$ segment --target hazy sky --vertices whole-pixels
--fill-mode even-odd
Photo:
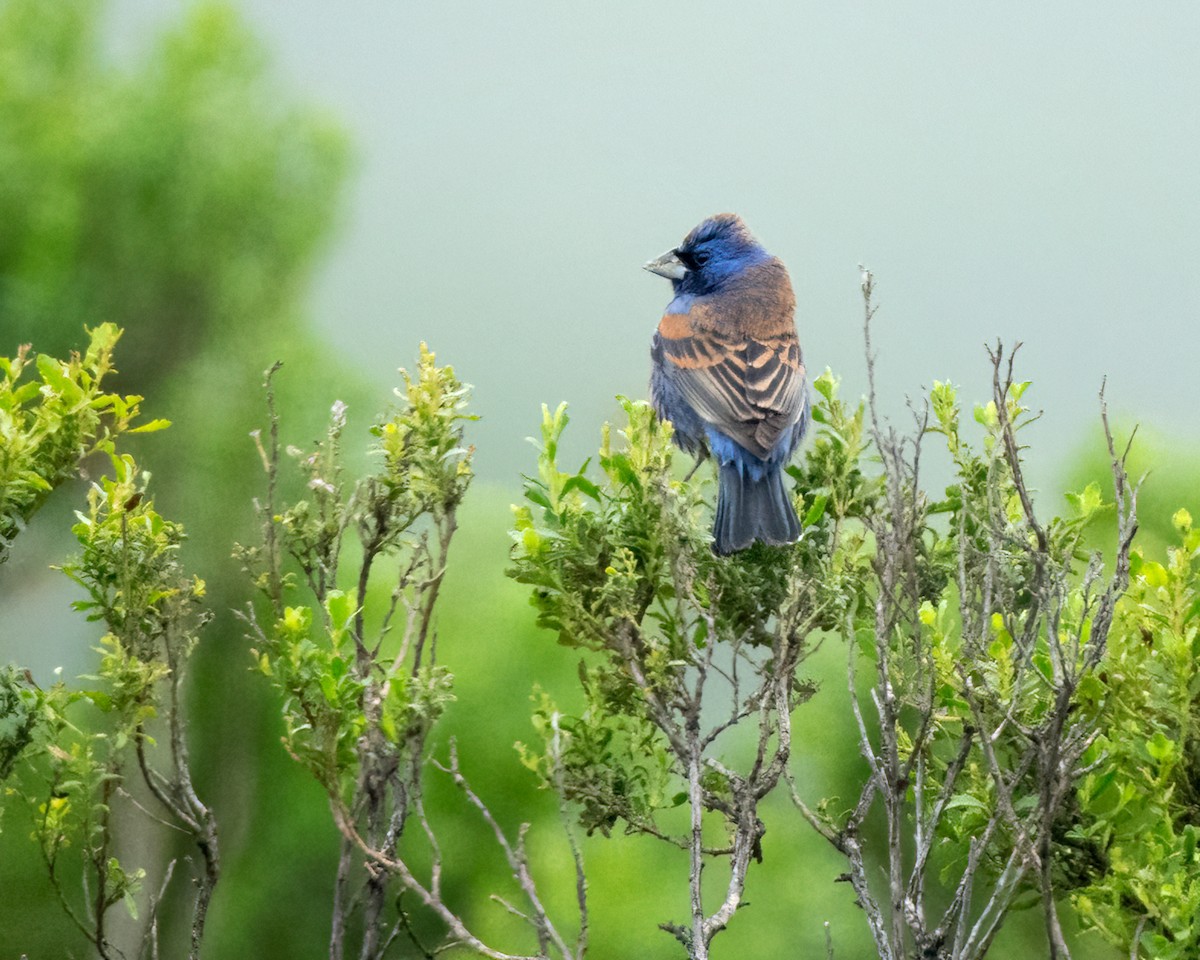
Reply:
[[[798,323],[810,370],[831,366],[854,394],[864,389],[857,264],[864,261],[878,274],[880,383],[889,410],[935,378],[952,379],[982,398],[988,379],[984,340],[1026,341],[1019,372],[1035,381],[1031,402],[1052,408],[1030,439],[1051,464],[1077,449],[1096,414],[1096,392],[1105,373],[1115,410],[1195,441],[1200,199],[1200,6],[1194,3],[680,3],[429,3],[250,0],[240,5],[272,48],[283,84],[341,114],[358,144],[359,172],[339,240],[313,292],[312,321],[383,384],[425,338],[478,389],[480,472],[503,482],[532,463],[521,438],[536,431],[539,403],[570,400],[586,448],[617,392],[645,395],[650,337],[669,295],[668,284],[639,268],[711,212],[736,210],[791,269],[798,296]],[[119,29],[127,39],[180,3],[122,0]]]

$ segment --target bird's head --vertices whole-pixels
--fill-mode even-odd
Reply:
[[[720,289],[726,282],[737,277],[747,268],[770,259],[770,255],[757,241],[739,216],[729,213],[721,213],[705,219],[688,234],[680,245],[643,266],[646,270],[671,279],[676,292],[700,295]]]

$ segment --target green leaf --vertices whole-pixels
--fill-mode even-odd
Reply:
[[[172,425],[169,419],[158,418],[131,429],[127,432],[134,434],[156,432],[167,428]]]
[[[805,514],[803,525],[807,527],[816,524],[824,514],[828,501],[828,496],[823,494],[816,497],[812,505]]]
[[[1149,586],[1156,588],[1162,587],[1166,585],[1168,580],[1166,569],[1159,563],[1155,561],[1142,561],[1139,572]]]
[[[65,373],[63,363],[46,354],[39,354],[36,359],[36,365],[44,383],[48,385],[56,392],[65,399],[70,395],[78,395],[78,390]]]
[[[1097,777],[1088,797],[1089,802],[1093,803],[1104,794],[1114,782],[1118,772],[1117,768],[1114,767]]]
[[[325,609],[335,630],[345,629],[347,625],[355,615],[357,611],[352,598],[342,590],[331,590],[326,598]]]
[[[1161,763],[1165,763],[1174,757],[1176,752],[1176,746],[1174,742],[1168,739],[1162,731],[1157,731],[1146,743],[1146,748],[1151,757]]]
[[[977,422],[986,427],[993,428],[998,426],[999,422],[998,410],[994,401],[990,401],[986,404],[977,404],[974,411],[974,417]]]
[[[386,711],[380,716],[379,723],[380,730],[386,739],[393,743],[397,743],[399,738],[399,732],[393,715],[390,711]]]
[[[816,379],[813,383],[813,389],[827,401],[833,401],[837,388],[837,381],[828,367],[826,370],[820,375]]]
[[[522,545],[528,554],[535,554],[540,550],[543,540],[540,534],[534,528],[530,527],[523,530],[521,536]]]
[[[542,488],[527,484],[524,491],[524,496],[532,502],[549,510],[553,510],[552,505],[550,500]]]
[[[103,712],[110,712],[113,707],[113,701],[111,695],[103,691],[94,690],[83,691],[84,696]]]
[[[961,808],[969,808],[981,810],[986,813],[990,813],[990,809],[988,805],[971,794],[955,794],[946,804],[946,809]]]
[[[627,455],[620,453],[616,453],[607,459],[606,467],[615,473],[620,483],[633,486],[640,487],[638,476]]]
[[[1082,519],[1089,519],[1100,509],[1105,506],[1098,482],[1092,481],[1081,493],[1068,493],[1064,496],[1072,506],[1078,516]]]
[[[562,491],[564,495],[574,490],[579,490],[597,502],[601,501],[601,492],[597,485],[582,475],[578,474],[567,479],[563,486]]]

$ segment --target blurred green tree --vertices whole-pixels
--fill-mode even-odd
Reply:
[[[156,43],[143,62],[128,70],[112,65],[101,55],[100,32],[105,4],[92,0],[6,0],[0,7],[0,223],[0,311],[7,339],[37,340],[40,349],[58,356],[75,343],[83,322],[112,321],[126,331],[122,373],[145,391],[212,340],[227,341],[257,327],[275,325],[293,309],[329,232],[347,167],[346,139],[337,124],[310,108],[289,106],[269,80],[264,52],[227,6],[203,3]]]

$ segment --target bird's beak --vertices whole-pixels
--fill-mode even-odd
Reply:
[[[688,271],[677,255],[676,249],[671,249],[655,259],[644,264],[644,269],[660,276],[674,280],[681,280]]]

